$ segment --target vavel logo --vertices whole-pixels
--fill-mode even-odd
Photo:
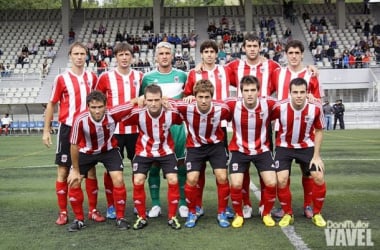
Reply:
[[[329,246],[375,246],[371,238],[371,230],[369,227],[369,222],[359,220],[356,222],[348,220],[341,222],[335,222],[328,220],[327,222],[327,226],[325,230],[326,245]]]

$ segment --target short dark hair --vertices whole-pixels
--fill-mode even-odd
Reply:
[[[205,49],[210,48],[212,48],[217,54],[218,52],[218,46],[216,42],[212,40],[205,40],[205,41],[201,43],[200,48],[200,53],[202,53]]]
[[[261,45],[261,39],[256,35],[252,33],[247,33],[244,37],[244,38],[243,42],[242,47],[245,47],[247,41],[251,41],[252,42],[257,41],[260,47]]]
[[[258,91],[260,88],[260,82],[258,78],[254,76],[250,75],[246,75],[245,77],[244,75],[240,81],[240,90],[243,91],[243,86],[246,85],[251,84],[255,84],[257,88]]]
[[[152,94],[159,93],[160,95],[161,98],[162,96],[162,90],[160,86],[156,84],[151,84],[147,86],[146,87],[144,90],[144,97],[146,97],[146,94],[149,93],[154,93]]]
[[[214,92],[214,87],[211,81],[207,79],[201,79],[196,82],[194,88],[193,87],[193,92],[194,96],[196,96],[198,92],[210,92],[211,96],[213,96]]]
[[[90,102],[94,101],[98,101],[104,103],[102,104],[106,104],[107,99],[105,95],[105,94],[102,93],[102,92],[95,90],[91,92],[90,93],[86,98],[86,102],[87,106],[91,103]]]
[[[297,78],[293,78],[295,79],[291,80],[289,87],[289,90],[290,92],[293,85],[295,86],[299,86],[304,85],[306,88],[307,90],[307,83],[305,79],[299,77]]]
[[[297,40],[292,40],[288,42],[285,47],[285,52],[287,53],[290,48],[298,48],[302,51],[300,52],[303,53],[305,49],[303,43],[301,41]]]

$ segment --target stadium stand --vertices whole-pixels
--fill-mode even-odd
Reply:
[[[0,39],[1,48],[4,54],[0,56],[0,62],[12,64],[12,75],[0,78],[0,112],[10,111],[13,115],[15,132],[24,134],[39,132],[38,127],[43,111],[41,104],[46,102],[50,93],[52,83],[56,74],[71,65],[66,63],[68,46],[65,34],[61,34],[60,22],[61,18],[60,10],[14,10],[5,12],[0,10],[0,30],[3,34]],[[244,9],[240,6],[209,6],[207,7],[167,7],[163,8],[159,34],[152,34],[150,29],[153,16],[152,8],[110,8],[88,9],[74,13],[72,17],[77,39],[86,43],[103,42],[112,47],[116,43],[118,31],[144,39],[153,35],[164,36],[173,34],[182,38],[183,34],[190,35],[195,31],[201,40],[207,39],[206,27],[211,22],[219,25],[222,17],[226,17],[228,29],[243,33],[247,32],[245,25]],[[342,52],[346,46],[352,46],[352,42],[358,42],[363,36],[363,29],[354,30],[355,21],[359,20],[363,26],[368,19],[372,29],[380,20],[374,15],[362,15],[362,7],[360,3],[346,4],[346,29],[339,30],[335,22],[336,6],[332,4],[298,4],[294,6],[297,13],[296,23],[292,25],[283,15],[282,5],[254,5],[252,11],[254,15],[252,32],[264,34],[266,48],[270,43],[283,42],[283,35],[287,27],[291,27],[294,36],[308,44],[315,36],[310,30],[310,23],[314,17],[320,18],[324,16],[327,24],[324,28],[327,40],[335,39],[338,47],[334,49],[335,54]],[[379,101],[378,89],[380,76],[374,48],[370,48],[371,57],[369,62],[370,70],[364,70],[357,73],[364,81],[358,82],[343,77],[346,73],[330,69],[334,66],[325,56],[315,63],[321,68],[320,77],[325,89],[325,94],[331,103],[337,98],[343,99],[347,109],[347,119],[348,128],[353,127],[367,126],[374,123],[373,119],[380,120],[380,115],[375,112],[373,117],[366,115],[379,108],[374,103]],[[46,47],[39,47],[36,54],[29,54],[29,64],[19,65],[15,63],[17,53],[21,51],[23,44],[30,46],[34,43],[38,44],[43,37],[47,38],[52,37],[56,44],[52,47],[56,54],[54,58],[44,58],[46,54]],[[138,62],[149,62],[151,66],[141,67],[142,72],[148,71],[154,64],[154,50],[145,44],[138,44],[139,52],[135,54],[137,67],[141,66]],[[199,62],[198,53],[198,47],[182,48],[181,44],[173,45],[173,51],[179,50]],[[266,38],[269,27],[260,28],[260,20],[273,18],[275,24],[274,31]],[[238,52],[241,46],[241,41],[225,45],[226,52],[240,56]],[[48,71],[42,76],[41,69],[45,59],[48,64]],[[110,68],[114,67],[116,62],[111,58],[104,59]],[[305,53],[305,61],[310,54],[310,60],[307,64],[313,63],[312,50]],[[305,12],[309,13],[310,19],[304,22],[300,15]],[[96,72],[98,68],[95,63],[89,63],[88,69]],[[21,121],[32,121],[26,129],[21,127]],[[367,110],[363,115],[367,119],[361,119],[360,109]],[[324,44],[320,49],[327,50],[331,44]],[[214,38],[219,42],[224,39],[221,35]],[[98,32],[102,25],[106,32]],[[274,58],[274,53],[269,53],[270,58]]]

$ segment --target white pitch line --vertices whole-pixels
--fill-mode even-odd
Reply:
[[[43,166],[39,165],[41,166],[26,166],[18,167],[14,167],[0,168],[0,170],[4,170],[19,169],[35,168],[45,168],[54,167],[54,165],[41,165]]]
[[[292,245],[298,250],[310,250],[307,245],[302,239],[302,237],[298,235],[295,231],[294,226],[289,226],[285,227],[281,227],[282,231],[286,236],[289,240]],[[250,184],[250,188],[251,190],[254,194],[256,198],[260,201],[261,197],[261,192],[255,185],[251,180]]]

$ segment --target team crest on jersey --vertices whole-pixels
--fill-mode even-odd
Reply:
[[[263,73],[266,71],[266,67],[265,66],[261,66],[263,67],[260,67],[260,72]]]
[[[265,112],[260,112],[260,119],[264,119],[265,114],[263,113]]]
[[[135,172],[136,172],[138,168],[138,163],[133,163],[132,169],[134,173]]]
[[[213,124],[215,123],[215,119],[213,118],[212,117],[210,121],[212,125]]]
[[[179,82],[179,77],[177,76],[174,77],[174,82],[177,83]]]
[[[222,74],[218,74],[218,78],[221,79],[223,78],[223,75]]]
[[[208,121],[204,118],[202,118],[200,122],[202,123],[206,123]]]
[[[163,124],[162,127],[163,130],[167,130],[167,125],[165,124]]]
[[[311,121],[311,117],[307,115],[306,117],[305,115],[305,121],[304,119],[305,123],[307,123]]]
[[[124,84],[127,85],[129,85],[129,80],[125,80]]]
[[[238,163],[233,163],[232,166],[232,171],[234,172],[238,171]]]
[[[186,168],[188,171],[191,170],[192,167],[191,162],[187,162],[186,164]]]
[[[137,86],[138,84],[137,80],[134,80],[133,83],[134,86]]]

